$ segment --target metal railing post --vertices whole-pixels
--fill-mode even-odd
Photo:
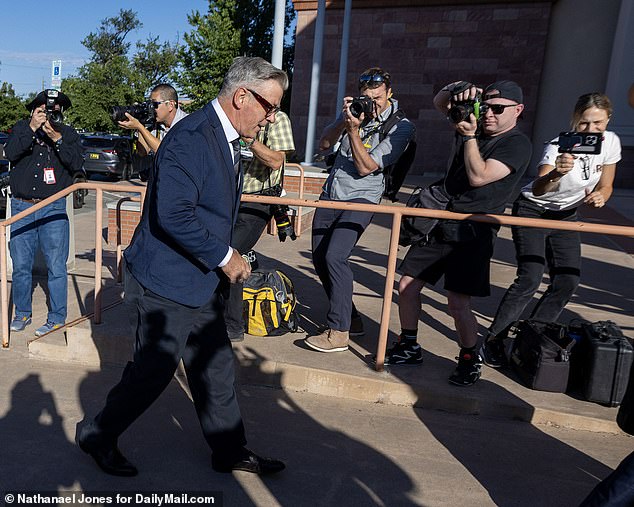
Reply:
[[[98,188],[97,187],[96,194],[95,247],[95,277],[94,300],[94,324],[101,324],[101,292],[102,286],[102,240],[101,235],[103,219],[103,190]]]
[[[2,348],[8,348],[9,344],[9,327],[8,286],[7,252],[6,254],[7,244],[6,240],[7,234],[7,226],[2,222],[0,229],[0,246],[1,250],[0,255],[0,262],[1,266],[0,271],[1,275],[0,286],[0,294],[2,317]]]
[[[375,367],[376,371],[383,371],[387,340],[389,329],[392,295],[394,288],[395,273],[397,260],[402,213],[396,211],[393,215],[389,249],[387,270],[386,274],[384,294],[379,333],[377,348]]]

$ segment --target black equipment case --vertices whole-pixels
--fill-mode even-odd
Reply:
[[[583,396],[586,400],[613,407],[620,405],[625,393],[630,375],[633,357],[633,348],[630,342],[623,334],[618,325],[611,321],[601,321],[592,323],[581,323],[580,328],[581,339],[574,350],[571,359],[571,378],[578,386]]]
[[[533,320],[519,321],[516,326],[517,330],[511,354],[511,365],[524,384],[528,387],[537,390],[555,392],[565,392],[567,386],[570,369],[569,359],[571,350],[575,342],[568,336],[567,326],[556,323],[550,323]]]

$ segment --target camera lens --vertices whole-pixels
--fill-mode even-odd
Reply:
[[[363,112],[363,105],[358,102],[352,102],[349,107],[350,111],[350,112],[355,118],[359,118]]]
[[[468,120],[469,116],[474,112],[474,108],[472,104],[466,103],[457,104],[450,109],[447,115],[450,121],[454,123],[459,123]]]
[[[61,111],[57,110],[53,110],[51,111],[47,111],[47,118],[49,122],[53,128],[57,128],[61,126],[63,123],[64,117],[63,119],[63,114]]]
[[[373,109],[373,100],[366,96],[362,96],[353,99],[349,106],[350,112],[355,118],[359,118],[363,114],[367,116],[371,114]]]

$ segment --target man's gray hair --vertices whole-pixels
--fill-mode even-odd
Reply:
[[[237,57],[233,62],[224,77],[219,96],[227,97],[233,94],[237,88],[242,86],[247,87],[263,82],[271,80],[277,81],[284,91],[288,89],[288,78],[286,72],[274,66],[262,58],[258,57]]]

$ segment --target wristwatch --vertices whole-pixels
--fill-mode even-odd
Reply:
[[[61,146],[63,141],[61,137],[56,141],[55,140],[55,145],[58,149]]]
[[[476,140],[477,139],[475,135],[463,135],[462,138],[463,143],[467,141],[472,139]]]

